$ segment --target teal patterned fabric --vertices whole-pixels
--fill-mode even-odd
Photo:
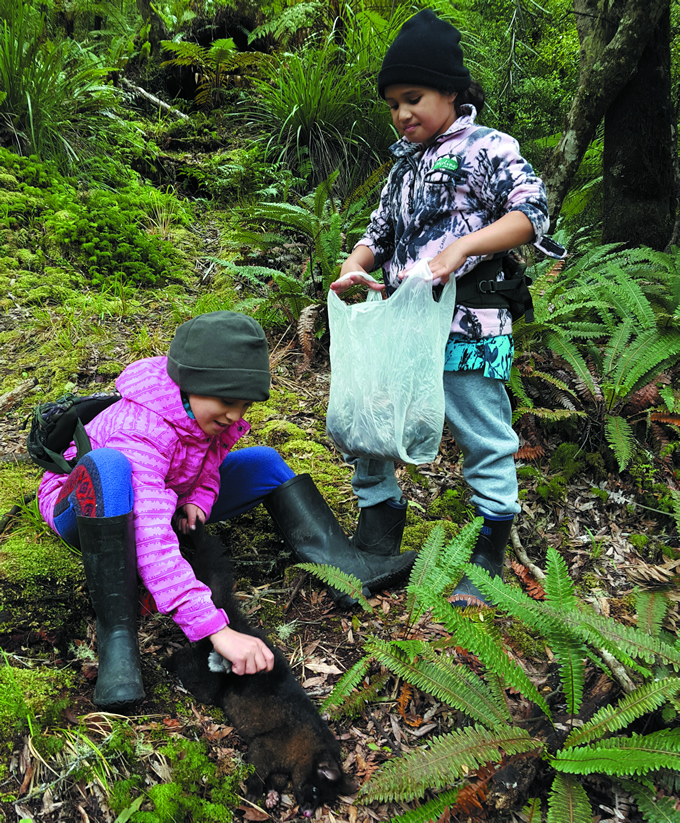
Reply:
[[[452,334],[447,342],[444,371],[470,371],[483,369],[484,376],[505,381],[509,379],[514,355],[514,342],[511,335],[494,336],[475,340],[456,334]]]

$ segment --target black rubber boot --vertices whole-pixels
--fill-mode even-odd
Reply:
[[[469,562],[474,565],[479,566],[487,570],[492,577],[503,577],[505,552],[512,525],[513,519],[499,521],[485,518],[476,545]],[[449,601],[455,606],[465,607],[469,605],[479,605],[474,599],[487,606],[492,605],[468,577],[464,576],[449,597]]]
[[[396,556],[400,554],[400,548],[406,520],[407,504],[388,500],[373,506],[360,508],[359,518],[356,531],[351,541],[356,548],[363,552],[376,555],[389,556]]]
[[[288,480],[264,498],[264,505],[282,533],[289,547],[301,561],[334,566],[360,579],[364,585],[363,592],[366,596],[402,582],[408,575],[416,556],[416,552],[408,552],[395,557],[385,557],[364,553],[351,544],[309,474],[302,474]],[[354,601],[346,595],[332,591],[334,599],[341,606],[353,605]]]
[[[98,675],[93,701],[99,708],[113,712],[131,708],[144,698],[137,630],[137,575],[133,512],[119,516],[98,518],[78,516],[77,521],[83,562],[91,601],[97,617]]]

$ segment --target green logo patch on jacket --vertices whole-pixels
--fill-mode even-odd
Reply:
[[[435,163],[432,171],[440,169],[451,172],[457,171],[461,165],[461,158],[457,155],[452,157],[447,157],[439,158]]]

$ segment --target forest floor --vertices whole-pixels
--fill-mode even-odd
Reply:
[[[0,775],[0,819],[124,823],[133,812],[114,812],[108,790],[121,779],[139,775],[145,790],[171,779],[171,759],[165,748],[169,739],[205,740],[211,761],[227,772],[245,747],[219,710],[196,702],[163,667],[164,657],[185,643],[182,633],[166,615],[142,614],[139,631],[147,699],[125,722],[133,740],[134,759],[120,753],[100,762],[75,739],[107,740],[122,718],[98,713],[92,702],[96,671],[95,623],[79,560],[42,527],[30,501],[2,521],[0,537],[0,645],[27,697],[40,685],[47,695],[33,729],[22,715],[3,720],[5,770]],[[548,547],[555,547],[565,560],[580,598],[598,612],[634,626],[633,585],[668,580],[679,560],[677,531],[672,517],[654,504],[662,492],[644,475],[607,471],[603,464],[577,457],[566,466],[553,459],[564,435],[555,430],[540,433],[543,457],[518,460],[521,507],[506,563],[505,579],[540,599],[540,578]],[[343,673],[359,659],[368,638],[398,639],[407,635],[404,588],[372,597],[373,612],[339,610],[319,582],[299,572],[265,511],[261,508],[215,527],[235,559],[239,595],[246,610],[282,648],[304,688],[320,704]],[[321,338],[311,370],[297,374],[302,355],[291,335],[269,332],[275,362],[272,400],[255,411],[247,445],[266,444],[279,448],[296,472],[310,471],[349,534],[358,516],[351,495],[350,473],[324,434],[330,374],[326,338]],[[378,695],[353,717],[329,720],[342,746],[345,770],[360,787],[388,760],[409,753],[464,722],[462,713],[389,675]],[[80,394],[113,387],[112,380],[124,365],[139,356],[164,353],[174,325],[160,291],[130,300],[119,318],[95,314],[86,321],[107,339],[107,357],[98,357],[94,343],[69,379]],[[461,454],[446,431],[436,459],[425,467],[398,466],[397,475],[409,506],[404,548],[420,548],[437,522],[452,536],[473,517],[463,481]],[[39,396],[24,357],[25,340],[16,335],[1,357],[7,391],[0,398],[0,517],[36,489],[40,474],[25,461],[25,421]],[[476,789],[461,797],[447,820],[528,821],[523,809],[532,797],[546,800],[552,777],[541,757],[508,758],[498,768],[468,775]],[[553,657],[541,635],[500,614],[492,616],[511,659],[518,660],[558,717],[563,713]],[[332,822],[387,821],[415,807],[416,803],[362,804],[354,794],[317,811],[316,819]],[[612,795],[610,781],[586,780],[598,821],[642,821],[621,792]],[[622,682],[588,666],[582,721],[623,694]],[[279,808],[270,812],[241,799],[235,809],[235,819],[287,821],[298,815],[293,794],[284,794]],[[528,700],[508,689],[506,695],[513,717],[532,725],[535,735],[549,737]],[[28,308],[16,304],[0,321],[0,331],[34,333]],[[407,636],[435,641],[443,634],[440,626],[421,619]],[[198,270],[187,287],[194,301],[211,292],[211,280]],[[667,469],[650,458],[648,475],[674,482]],[[675,632],[680,619],[677,601],[666,616],[665,627]],[[480,663],[460,647],[452,653],[475,670]],[[142,354],[130,341],[144,328],[147,342]],[[18,679],[21,672],[44,674],[46,682]],[[41,719],[50,705],[60,710],[48,723]],[[374,664],[370,676],[379,677],[382,669]]]

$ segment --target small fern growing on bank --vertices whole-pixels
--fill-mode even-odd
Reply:
[[[662,775],[680,773],[680,728],[666,728],[642,734],[627,729],[665,706],[680,710],[680,649],[661,628],[664,608],[655,598],[638,597],[639,629],[623,625],[595,613],[577,599],[565,562],[554,549],[548,549],[544,601],[536,601],[477,567],[466,564],[481,522],[477,520],[446,545],[443,527],[437,526],[429,536],[411,573],[408,589],[409,627],[427,615],[446,631],[437,633],[438,640],[404,639],[387,641],[374,637],[365,642],[365,654],[338,682],[322,708],[338,714],[355,711],[383,681],[379,678],[368,679],[375,664],[465,716],[473,724],[451,730],[431,739],[428,745],[386,763],[360,790],[359,802],[409,802],[433,792],[445,792],[413,812],[414,823],[430,819],[427,815],[442,814],[444,796],[452,813],[470,776],[486,769],[491,776],[495,765],[509,757],[540,758],[552,787],[546,799],[549,823],[582,823],[593,818],[588,792],[587,776],[610,780],[635,798],[647,822],[676,819],[663,816],[668,805],[657,800],[655,786],[667,786]],[[455,609],[445,596],[464,572],[506,615],[541,633],[555,658],[561,686],[560,702],[567,705],[567,735],[554,728],[553,710],[520,665],[509,657],[489,610]],[[580,717],[587,661],[612,675],[602,658],[603,651],[627,667],[639,681],[632,691],[611,705],[604,706],[585,723]],[[533,702],[544,715],[551,733],[530,732],[514,720],[506,694],[508,686]],[[456,660],[450,650],[461,647],[475,655],[481,665],[476,672]],[[325,567],[319,574],[325,581],[331,579]]]

